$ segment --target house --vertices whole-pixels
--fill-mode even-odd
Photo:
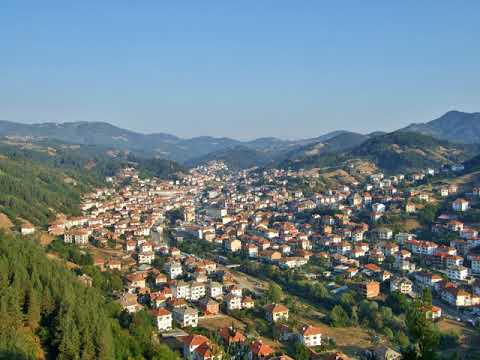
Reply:
[[[225,304],[228,311],[241,310],[242,308],[242,298],[233,294],[228,294],[224,299]]]
[[[443,197],[448,197],[449,195],[449,191],[448,187],[442,187],[441,189],[440,187],[439,193],[440,191],[440,196]]]
[[[391,229],[387,228],[380,228],[376,230],[377,235],[379,240],[388,240],[392,239],[393,235],[393,231]]]
[[[155,284],[158,285],[165,284],[167,281],[168,280],[166,275],[162,273],[160,273],[155,276]]]
[[[452,266],[447,268],[447,275],[449,279],[461,281],[465,280],[468,276],[468,268],[467,268],[463,266],[457,266]]]
[[[126,293],[122,295],[118,301],[122,308],[128,312],[129,313],[134,313],[140,310],[143,307],[138,303],[137,298],[137,296],[133,294],[127,293]]]
[[[208,285],[208,295],[212,298],[217,299],[222,297],[223,295],[223,287],[220,283],[216,282],[210,282]]]
[[[416,209],[415,203],[411,202],[407,202],[405,206],[405,212],[408,213],[413,213],[417,210]]]
[[[383,247],[383,249],[385,256],[392,256],[396,254],[399,250],[399,248],[398,244],[389,242],[390,243],[386,243]]]
[[[447,224],[447,228],[451,231],[462,231],[464,227],[464,226],[463,222],[456,220],[450,220]]]
[[[152,264],[155,258],[155,254],[152,252],[143,252],[138,254],[138,260],[139,264]]]
[[[172,329],[172,316],[171,312],[163,308],[159,308],[152,311],[152,313],[157,322],[157,327],[159,331],[167,331]]]
[[[471,272],[474,274],[480,274],[480,256],[475,256],[471,258]]]
[[[209,344],[209,339],[203,335],[191,334],[193,335],[186,336],[181,339],[183,343],[182,352],[184,358],[189,359],[198,359],[195,353],[196,350],[204,346]]]
[[[204,297],[206,294],[206,285],[200,282],[193,282],[190,286],[190,300],[195,301],[199,299]]]
[[[320,328],[309,325],[303,327],[302,328],[299,335],[299,339],[302,344],[308,347],[310,347],[321,346],[322,340],[322,336]]]
[[[366,298],[368,299],[377,297],[380,293],[380,283],[374,280],[362,283],[359,285],[361,294]]]
[[[250,309],[254,307],[255,306],[254,301],[251,297],[247,296],[246,296],[242,298],[242,308],[245,309]]]
[[[458,307],[468,307],[474,304],[478,304],[478,297],[474,300],[472,294],[460,288],[449,286],[451,287],[446,287],[440,290],[441,299],[452,305]]]
[[[126,279],[128,283],[130,288],[145,288],[146,284],[145,279],[145,277],[143,273],[131,273],[133,274],[128,274],[126,277]]]
[[[390,281],[390,291],[392,292],[397,291],[403,294],[408,294],[412,293],[413,285],[412,281],[407,278],[403,277],[401,278],[394,279]]]
[[[116,270],[120,271],[122,266],[121,261],[117,259],[112,259],[114,258],[110,259],[109,259],[106,265],[107,268],[111,270]]]
[[[433,255],[438,247],[438,245],[437,244],[430,241],[416,240],[410,240],[412,241],[407,241],[405,242],[407,246],[411,249],[412,253],[422,255]]]
[[[245,343],[246,339],[245,335],[239,330],[235,328],[232,326],[228,327],[223,327],[219,329],[218,333],[219,335],[222,339],[224,343],[224,344],[228,346],[232,344],[241,344]]]
[[[384,204],[380,203],[376,203],[372,205],[372,211],[376,213],[381,213],[385,212],[386,208],[386,206]]]
[[[234,284],[235,285],[230,285],[227,290],[227,291],[233,295],[238,297],[242,297],[243,292],[242,288]]]
[[[172,293],[175,298],[184,299],[190,299],[191,294],[190,293],[190,284],[184,281],[180,280],[171,285],[171,287]]]
[[[452,207],[454,211],[460,212],[464,212],[468,210],[469,206],[469,202],[467,200],[460,198],[458,199],[457,199],[452,203]]]
[[[236,239],[226,239],[228,240],[224,240],[223,245],[224,243],[224,248],[228,251],[233,252],[237,252],[241,250],[242,244],[240,240]]]
[[[35,228],[34,226],[30,224],[24,223],[21,227],[21,234],[24,236],[31,235],[35,233]]]
[[[274,351],[273,350],[269,345],[262,342],[262,340],[255,340],[255,341],[251,343],[250,348],[249,354],[248,356],[249,360],[260,360],[267,359],[272,355]]]
[[[248,257],[252,258],[256,258],[258,255],[258,249],[257,245],[250,243],[249,243],[245,245],[244,248],[248,255]]]
[[[136,242],[132,240],[127,240],[125,244],[125,250],[128,252],[132,252],[136,250],[136,246],[137,244]]]
[[[74,243],[78,245],[84,245],[88,244],[89,232],[85,229],[72,229],[70,230],[65,232],[64,237],[64,242],[67,243]]]
[[[439,307],[431,305],[432,306],[426,306],[422,309],[425,313],[426,319],[434,321],[440,319],[442,315],[442,309]]]
[[[81,276],[78,276],[78,280],[87,287],[92,287],[93,285],[93,281],[92,277],[91,277],[86,274],[82,274]]]
[[[198,323],[198,312],[196,309],[186,306],[188,307],[175,308],[173,311],[173,319],[182,327],[197,327]]]
[[[418,272],[414,274],[415,281],[417,282],[420,287],[427,287],[432,288],[436,285],[435,284],[439,283],[443,280],[441,276],[432,273],[424,272]]]
[[[219,312],[219,303],[212,299],[207,297],[205,297],[199,301],[199,307],[203,312],[206,315],[217,315]]]
[[[408,233],[407,233],[402,232],[395,235],[395,241],[399,243],[399,244],[403,244],[404,242],[413,240],[413,239],[415,235]]]
[[[288,308],[281,304],[271,304],[264,307],[265,313],[266,318],[269,322],[274,323],[281,320],[285,321],[288,320],[289,315],[289,311]]]
[[[183,272],[182,265],[179,263],[175,261],[171,261],[165,263],[163,268],[170,278],[171,279],[175,279],[181,276]]]

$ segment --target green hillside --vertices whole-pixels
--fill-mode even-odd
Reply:
[[[367,160],[372,162],[381,169],[387,172],[398,172],[419,170],[428,167],[439,167],[444,164],[463,162],[477,152],[478,146],[472,145],[453,144],[447,141],[436,139],[430,136],[411,132],[395,132],[371,137],[367,140],[357,139],[358,143],[348,149],[336,149],[328,152],[321,148],[316,153],[313,148],[309,148],[282,162],[281,166],[285,168],[293,168],[297,169],[304,168],[340,166],[350,160],[356,159]],[[355,143],[354,139],[344,139],[343,143],[350,144]]]
[[[211,161],[223,161],[229,168],[234,170],[243,169],[259,166],[264,166],[271,161],[274,154],[266,153],[262,151],[253,149],[243,146],[237,146],[232,148],[226,149],[211,153],[189,161],[184,164],[191,167],[193,167],[210,162]]]
[[[71,214],[78,213],[81,192],[87,189],[88,184],[80,183],[75,184],[66,174],[53,168],[41,165],[28,160],[15,160],[5,157],[0,157],[0,211],[4,213],[14,222],[20,217],[37,225],[46,224],[55,211]]]
[[[114,175],[119,169],[125,166],[136,166],[141,172],[151,176],[166,178],[175,177],[184,170],[177,163],[167,160],[142,158],[96,146],[70,145],[53,141],[33,142],[18,142],[3,138],[0,142],[0,212],[4,213],[13,221],[18,223],[20,218],[27,220],[36,225],[45,225],[55,212],[60,212],[71,215],[78,213],[81,194],[95,187],[104,185],[105,177]]]
[[[461,162],[470,157],[476,150],[474,146],[452,144],[447,141],[436,139],[430,136],[411,132],[396,132],[372,138],[351,151],[349,155],[353,157],[360,157],[368,159],[372,161],[378,166],[388,172],[405,171],[411,171],[421,169],[428,167],[438,167],[443,164],[447,164]]]
[[[149,335],[154,328],[149,316],[142,312],[132,317],[122,314],[117,304],[105,299],[99,290],[83,286],[73,273],[47,258],[43,250],[33,242],[0,234],[0,359],[80,359],[84,360],[95,359],[165,359],[179,359],[166,347],[153,344]]]

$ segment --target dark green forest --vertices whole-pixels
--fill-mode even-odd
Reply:
[[[167,346],[157,344],[151,339],[154,326],[151,316],[143,311],[132,316],[122,312],[118,304],[104,298],[99,289],[86,287],[80,283],[75,275],[60,264],[49,260],[41,247],[31,241],[0,233],[0,359],[153,359],[157,360],[179,359]]]
[[[20,160],[12,160],[3,156],[0,160],[0,211],[4,213],[14,222],[20,217],[29,221],[36,225],[46,224],[53,215],[53,211],[74,214],[78,213],[81,192],[85,190],[88,186],[87,184],[76,182],[58,170],[37,164],[25,159]]]

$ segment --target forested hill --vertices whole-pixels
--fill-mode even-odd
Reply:
[[[477,151],[478,146],[472,145],[464,145],[456,144],[443,140],[439,140],[430,136],[411,132],[399,131],[375,137],[355,148],[349,153],[349,156],[365,158],[371,160],[379,167],[389,172],[408,171],[423,169],[427,167],[439,167],[444,164],[448,164],[462,162],[474,155]]]
[[[183,171],[179,165],[169,160],[137,158],[130,155],[100,147],[92,146],[69,145],[56,142],[16,142],[0,138],[0,212],[5,213],[15,224],[25,220],[37,225],[44,225],[58,212],[72,215],[78,212],[81,194],[95,187],[104,185],[105,176],[113,176],[122,166],[136,166],[145,175],[166,178],[174,177]]]
[[[305,168],[338,166],[354,159],[369,160],[385,172],[397,172],[414,171],[431,167],[439,167],[444,164],[448,164],[462,162],[471,157],[478,152],[478,145],[456,144],[443,140],[439,140],[430,136],[411,132],[398,131],[391,133],[373,136],[348,150],[327,153],[323,152],[307,156],[303,155],[297,158],[290,159],[281,165],[286,168]]]
[[[120,306],[106,299],[98,289],[86,287],[80,283],[75,275],[58,263],[48,259],[42,249],[33,242],[17,238],[0,233],[0,359],[86,359],[130,359],[173,360],[179,358],[168,347],[155,345],[150,338],[153,328],[150,317],[141,311],[132,318],[120,312]]]
[[[36,225],[45,225],[55,212],[61,212],[67,214],[76,214],[79,210],[80,195],[83,190],[87,189],[87,185],[81,182],[75,181],[61,171],[24,159],[13,160],[7,157],[0,157],[0,211],[7,215],[14,222],[20,222],[19,217]]]
[[[223,161],[229,168],[234,170],[243,169],[259,166],[264,166],[272,161],[272,157],[273,155],[260,150],[253,149],[243,146],[235,146],[237,147],[222,150],[215,152],[190,160],[185,163],[186,166],[193,167],[207,163],[214,160],[219,161]]]

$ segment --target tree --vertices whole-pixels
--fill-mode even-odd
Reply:
[[[270,283],[266,295],[267,298],[270,302],[277,303],[281,301],[283,297],[283,292],[280,286],[274,283]]]
[[[392,330],[390,328],[386,327],[383,330],[383,331],[385,335],[389,340],[393,340],[394,339],[394,335]]]
[[[156,353],[152,359],[153,360],[179,360],[180,358],[178,354],[170,349],[168,346],[164,344],[160,344],[156,349]]]
[[[41,319],[40,306],[36,292],[34,291],[32,287],[29,287],[27,294],[26,306],[27,314],[27,318],[26,316],[28,326],[34,331],[36,331],[39,325]]]
[[[419,211],[418,218],[421,224],[426,225],[428,225],[432,223],[435,219],[437,215],[438,208],[439,207],[432,204],[427,204],[423,209]]]
[[[296,342],[294,345],[293,354],[294,359],[299,360],[309,360],[310,358],[310,353],[307,347],[300,342]]]
[[[423,289],[422,298],[423,304],[427,306],[431,306],[432,304],[432,294],[430,288],[425,288]]]
[[[337,327],[347,326],[349,322],[348,318],[348,314],[345,311],[341,305],[337,305],[336,304],[330,313],[330,320],[332,324],[332,326]]]
[[[409,340],[407,335],[403,332],[399,332],[395,337],[396,342],[397,342],[401,349],[407,349],[409,345]]]
[[[58,359],[65,360],[74,360],[79,359],[80,349],[80,336],[76,325],[72,318],[70,313],[68,312],[59,314],[60,320],[58,331],[58,342],[59,340],[58,349]]]
[[[423,305],[421,301],[416,301],[408,308],[406,316],[406,322],[414,348],[416,352],[418,360],[431,360],[436,359],[436,351],[439,341],[438,331],[434,328],[433,323],[429,320],[427,318],[422,310]],[[411,351],[408,351],[408,356],[412,356]]]

